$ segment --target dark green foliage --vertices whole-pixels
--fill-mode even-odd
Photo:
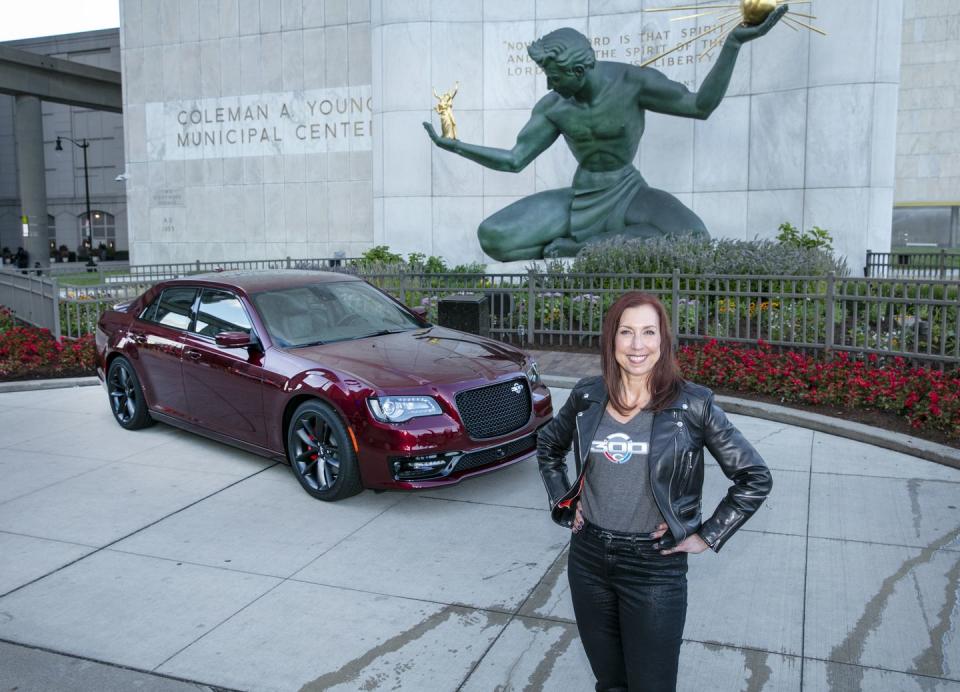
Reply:
[[[385,245],[373,246],[370,250],[365,252],[357,262],[357,264],[369,265],[376,264],[393,264],[400,263],[404,260],[401,255],[389,251],[389,247]]]
[[[810,230],[802,232],[788,222],[784,222],[778,227],[780,232],[777,237],[778,242],[782,245],[792,246],[807,249],[816,249],[821,248],[825,250],[832,251],[832,237],[828,231],[817,226],[813,226]]]
[[[647,240],[627,240],[616,238],[589,245],[578,254],[570,269],[572,273],[667,274],[678,268],[681,274],[710,275],[822,276],[832,272],[842,276],[849,273],[843,259],[835,259],[829,251],[816,247],[803,247],[766,240],[745,241],[728,239],[700,240],[688,236]]]

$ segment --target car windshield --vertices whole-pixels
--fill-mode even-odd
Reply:
[[[424,325],[375,288],[361,281],[327,282],[262,292],[251,296],[273,341],[283,348],[295,348],[422,328]]]

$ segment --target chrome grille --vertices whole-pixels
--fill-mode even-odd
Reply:
[[[526,378],[521,378],[458,393],[455,398],[458,410],[470,437],[474,439],[484,439],[504,435],[519,429],[527,423],[531,414],[531,395]]]

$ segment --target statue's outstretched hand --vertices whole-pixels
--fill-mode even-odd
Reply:
[[[432,124],[429,122],[424,121],[422,124],[433,142],[439,147],[446,150],[452,150],[456,141],[452,139],[443,137],[437,134]]]
[[[742,25],[739,26],[731,32],[730,38],[741,43],[746,43],[767,34],[780,20],[788,10],[788,5],[784,4],[779,6],[769,14],[764,22],[756,26]]]

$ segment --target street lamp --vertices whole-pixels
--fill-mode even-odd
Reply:
[[[88,247],[88,257],[87,266],[94,266],[93,255],[92,220],[90,205],[89,180],[88,171],[87,151],[89,144],[88,139],[83,139],[81,143],[69,137],[63,136],[58,136],[56,142],[55,151],[63,151],[61,140],[64,139],[72,143],[83,150],[83,157],[85,188],[86,210],[87,241]]]

